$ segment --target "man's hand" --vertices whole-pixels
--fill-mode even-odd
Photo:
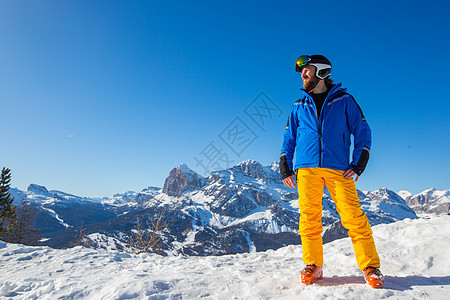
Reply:
[[[351,169],[348,169],[348,170],[343,173],[345,174],[343,174],[345,179],[347,179],[351,178],[355,175],[357,174]],[[359,178],[359,175],[357,175],[355,179],[355,182],[357,182]]]
[[[291,188],[295,188],[296,187],[295,180],[296,182],[296,178],[295,175],[292,175],[288,177],[283,180],[284,185]]]

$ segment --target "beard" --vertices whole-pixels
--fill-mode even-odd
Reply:
[[[314,77],[310,77],[303,79],[303,85],[304,89],[308,92],[314,88],[316,84],[316,76],[312,76]]]

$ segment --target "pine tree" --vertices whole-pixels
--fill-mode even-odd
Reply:
[[[7,168],[3,168],[1,173],[0,182],[0,237],[11,232],[11,231],[16,225],[16,212],[15,214],[16,206],[12,205],[14,200],[9,192],[10,187],[11,175],[11,171]]]

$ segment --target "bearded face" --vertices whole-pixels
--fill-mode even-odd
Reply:
[[[315,74],[316,68],[316,67],[309,65],[302,68],[302,75],[301,75],[303,82],[303,86],[305,90],[309,91],[312,86],[314,85],[317,78]]]

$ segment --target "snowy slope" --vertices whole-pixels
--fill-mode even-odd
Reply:
[[[173,256],[163,257],[153,254],[132,255],[111,250],[95,250],[78,247],[65,250],[57,250],[46,247],[30,247],[0,242],[0,298],[5,299],[192,299],[203,297],[207,299],[450,299],[450,258],[447,253],[450,246],[450,216],[443,215],[422,219],[407,219],[393,223],[373,226],[374,235],[386,280],[385,289],[373,289],[364,284],[361,273],[357,268],[350,240],[346,238],[329,243],[324,246],[325,260],[323,280],[311,286],[299,284],[299,271],[302,267],[301,256],[302,246],[287,246],[276,251],[220,256],[198,257]]]

